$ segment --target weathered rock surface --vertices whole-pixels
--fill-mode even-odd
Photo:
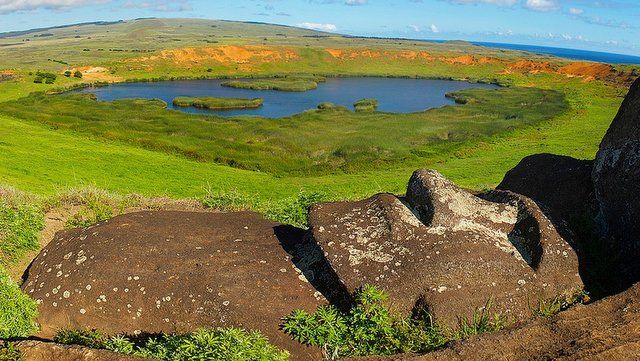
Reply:
[[[323,296],[313,288],[291,260],[294,247],[302,240],[303,231],[266,220],[254,213],[210,213],[159,211],[127,214],[88,228],[60,232],[32,263],[23,290],[40,304],[38,321],[42,327],[40,336],[50,338],[58,328],[94,328],[109,333],[126,333],[187,332],[202,327],[231,326],[260,330],[276,345],[304,359],[321,357],[319,352],[302,346],[279,330],[280,319],[295,309],[313,310],[325,301]]]
[[[613,250],[635,257],[640,253],[640,120],[640,80],[637,80],[632,86],[619,111],[601,144],[596,159],[593,171],[593,179],[596,196],[600,207],[599,224],[601,228],[601,235],[608,239]],[[640,272],[636,261],[632,273],[638,276]]]
[[[136,357],[119,354],[104,350],[99,350],[78,346],[70,346],[37,341],[21,341],[13,344],[23,355],[24,361],[118,361],[153,361],[153,359]]]
[[[363,361],[392,361],[481,360],[606,360],[637,360],[640,356],[640,285],[636,285],[623,293],[609,297],[589,305],[577,306],[550,319],[542,319],[523,326],[502,331],[497,333],[478,336],[453,344],[445,349],[422,356],[412,355],[401,355],[390,357],[374,357],[357,359]]]
[[[379,194],[365,201],[319,204],[310,209],[311,236],[320,246],[330,267],[342,281],[347,291],[351,292],[368,283],[377,285],[389,293],[392,307],[401,312],[409,312],[417,305],[427,305],[437,320],[453,325],[459,315],[469,315],[492,298],[495,311],[519,319],[531,317],[530,301],[570,292],[582,286],[578,271],[578,260],[572,248],[559,234],[533,201],[509,192],[491,192],[479,197],[458,188],[435,171],[422,170],[415,173],[410,181],[406,199],[387,194]]]

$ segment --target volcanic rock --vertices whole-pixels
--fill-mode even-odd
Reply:
[[[640,251],[640,112],[640,80],[637,80],[632,86],[611,126],[607,132],[600,146],[592,173],[596,197],[600,207],[599,223],[602,236],[609,238],[613,249],[625,253],[637,255]]]
[[[389,294],[392,308],[406,314],[418,306],[427,306],[438,321],[451,325],[455,325],[458,316],[469,315],[492,299],[494,310],[516,319],[524,319],[531,316],[531,302],[574,291],[583,286],[578,273],[578,260],[570,244],[562,238],[533,201],[513,193],[496,191],[485,194],[481,198],[457,187],[435,171],[420,170],[414,173],[409,184],[406,199],[387,194],[380,194],[363,201],[319,204],[310,209],[311,237],[321,248],[331,269],[337,274],[349,293],[367,284],[377,285]]]
[[[59,328],[96,329],[110,334],[119,333],[133,334],[189,332],[204,327],[232,326],[261,331],[275,345],[289,350],[295,356],[305,359],[321,357],[319,351],[304,347],[279,330],[281,318],[296,309],[312,310],[326,301],[313,287],[293,262],[290,254],[305,233],[301,230],[271,222],[254,213],[212,213],[157,211],[126,214],[88,228],[60,232],[32,263],[22,289],[39,303],[38,322],[42,325],[41,337],[51,338]]]

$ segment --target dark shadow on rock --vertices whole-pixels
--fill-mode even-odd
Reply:
[[[589,160],[580,160],[565,156],[549,154],[537,154],[525,158],[514,168],[507,173],[496,189],[511,191],[532,198],[557,230],[573,247],[579,258],[579,270],[587,291],[596,299],[613,294],[623,290],[636,281],[622,276],[625,261],[620,258],[616,251],[609,249],[605,241],[596,233],[596,220],[598,208],[591,176],[594,162]]]
[[[510,204],[515,204],[518,212],[517,217],[517,221],[513,228],[508,235],[508,239],[518,251],[528,265],[537,271],[543,255],[543,246],[541,242],[541,233],[540,224],[533,213],[519,197],[518,195],[508,191],[492,191],[477,195],[482,199],[497,203]]]
[[[292,257],[292,261],[297,268],[301,271],[311,285],[327,299],[332,304],[342,310],[348,310],[353,304],[353,298],[329,263],[322,248],[313,239],[312,233],[296,227],[286,225],[274,226],[274,232],[284,250]]]

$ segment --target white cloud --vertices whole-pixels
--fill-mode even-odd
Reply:
[[[431,24],[430,27],[431,32],[434,33],[439,33],[439,29],[438,28],[435,24]]]
[[[313,30],[316,30],[329,32],[333,32],[337,31],[337,27],[336,25],[327,23],[328,24],[317,23],[305,22],[297,25],[297,26]]]
[[[582,15],[584,12],[584,10],[577,8],[573,8],[573,7],[569,9],[569,13],[572,15]]]
[[[537,11],[550,11],[558,9],[558,5],[555,0],[527,0],[525,6],[526,7],[532,10]]]
[[[34,10],[40,8],[58,9],[63,8],[67,8],[92,4],[108,3],[111,0],[0,0],[0,13],[5,13],[28,10]]]

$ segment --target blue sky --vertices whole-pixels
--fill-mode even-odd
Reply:
[[[455,39],[554,46],[640,55],[640,0],[391,0],[237,0],[215,1],[187,0],[0,0],[0,32],[89,21],[129,19],[139,17],[183,17],[259,21],[306,27],[353,35],[417,38],[422,39]]]

